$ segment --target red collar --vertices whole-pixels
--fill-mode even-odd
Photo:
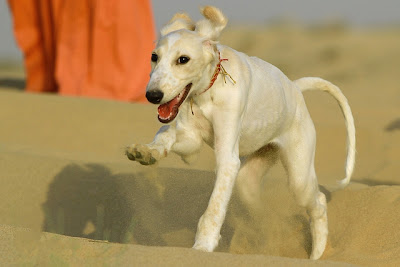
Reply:
[[[217,78],[220,73],[223,74],[224,82],[226,83],[225,77],[226,75],[232,80],[233,84],[236,84],[236,81],[232,78],[230,74],[227,73],[225,69],[222,65],[221,62],[224,61],[228,61],[228,59],[226,58],[221,59],[219,50],[218,53],[219,61],[218,63],[211,79],[209,85],[205,90],[198,94],[195,95],[199,95],[202,94],[205,92],[210,89],[213,85]],[[193,98],[191,98],[190,101],[190,106],[192,114],[193,115],[194,115],[193,108],[192,109],[193,102]]]
[[[218,77],[218,76],[221,72],[221,69],[224,70],[223,66],[221,64],[222,61],[228,61],[228,59],[226,58],[221,59],[219,50],[218,52],[219,61],[218,63],[211,79],[209,85],[205,90],[200,93],[201,94],[205,92],[211,88]],[[221,73],[226,74],[225,73],[225,71]]]

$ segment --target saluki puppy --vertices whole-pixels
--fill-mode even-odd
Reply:
[[[127,147],[126,152],[129,159],[146,165],[153,164],[171,152],[178,153],[186,163],[192,161],[204,142],[214,149],[216,158],[216,182],[207,209],[200,218],[193,248],[204,251],[213,251],[218,244],[220,233],[234,185],[237,181],[244,200],[250,205],[256,205],[255,198],[258,189],[254,181],[260,179],[275,162],[274,158],[280,158],[287,173],[290,188],[298,204],[306,209],[310,217],[310,225],[312,237],[312,246],[311,259],[318,259],[324,253],[328,233],[326,197],[319,190],[314,165],[316,138],[315,129],[304,101],[302,92],[308,90],[323,90],[335,97],[344,115],[347,128],[347,158],[345,166],[345,178],[340,181],[340,188],[348,184],[353,171],[355,159],[355,130],[353,117],[347,100],[338,87],[323,79],[307,77],[294,81],[289,80],[278,68],[256,57],[250,57],[231,48],[218,43],[218,37],[227,24],[227,20],[220,10],[214,7],[206,6],[200,10],[205,18],[195,23],[185,14],[176,14],[161,31],[161,36],[151,56],[152,69],[149,82],[146,89],[146,96],[150,103],[158,104],[158,120],[169,125],[162,126],[151,143],[143,145],[134,144]]]

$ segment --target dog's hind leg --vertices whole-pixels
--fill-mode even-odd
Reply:
[[[310,258],[315,260],[320,258],[324,252],[327,240],[328,231],[327,212],[327,208],[325,195],[319,191],[317,179],[314,167],[315,145],[315,130],[311,118],[307,115],[303,117],[302,122],[295,122],[290,131],[285,136],[282,144],[281,153],[281,160],[287,172],[289,185],[290,189],[299,205],[306,208],[307,212],[310,217],[310,227],[312,239],[312,250]]]
[[[268,171],[276,162],[278,158],[278,147],[273,144],[268,144],[256,152],[244,159],[241,165],[238,175],[236,183],[236,189],[242,202],[244,203],[247,209],[253,210],[257,211],[261,204],[261,187],[262,179]]]
[[[242,163],[236,180],[235,191],[236,200],[231,209],[231,216],[229,216],[230,224],[234,228],[230,241],[230,252],[243,253],[245,248],[250,244],[256,248],[264,246],[264,240],[259,236],[265,221],[263,216],[265,212],[265,204],[262,200],[263,186],[263,181],[268,171],[276,162],[278,158],[278,152],[279,148],[273,144],[268,144],[256,152],[245,158],[241,159]]]

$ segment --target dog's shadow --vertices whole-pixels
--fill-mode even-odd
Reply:
[[[187,240],[174,240],[167,235],[172,232],[186,229],[186,238],[193,242],[197,221],[206,208],[213,186],[213,173],[202,171],[175,169],[149,168],[149,172],[140,172],[132,174],[112,174],[108,168],[98,164],[78,165],[73,164],[67,166],[58,173],[49,187],[46,202],[42,205],[45,216],[42,230],[59,234],[125,243],[136,243],[146,245],[189,245]]]
[[[159,168],[148,168],[147,170],[134,173],[114,174],[105,166],[97,164],[82,165],[72,164],[63,168],[55,177],[49,188],[46,201],[42,206],[44,214],[43,230],[49,232],[72,236],[122,243],[131,243],[145,245],[189,247],[193,245],[198,220],[206,208],[214,185],[215,174],[213,172],[185,169]],[[275,252],[264,248],[260,250],[256,247],[272,237],[260,232],[252,234],[253,229],[258,231],[272,226],[267,224],[255,227],[235,194],[228,210],[227,217],[221,232],[222,236],[218,250],[245,253],[263,253],[279,255],[279,251]],[[309,249],[309,227],[303,214],[295,214],[289,215],[296,219],[294,224],[286,215],[268,213],[266,222],[274,222],[281,221],[297,231],[298,239],[303,240],[300,249],[306,254]],[[243,241],[251,243],[255,246],[242,245]],[[231,249],[231,242],[233,235],[235,244]],[[282,245],[289,241],[282,237]],[[297,222],[301,222],[301,231]],[[275,248],[277,244],[270,244]]]

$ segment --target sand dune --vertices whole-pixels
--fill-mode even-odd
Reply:
[[[329,79],[340,86],[348,98],[356,120],[358,144],[357,165],[352,183],[344,190],[332,193],[325,191],[328,199],[329,233],[328,246],[321,260],[315,262],[307,260],[311,246],[308,218],[303,210],[297,207],[286,187],[286,178],[280,166],[275,166],[265,178],[262,212],[254,214],[245,210],[235,195],[230,205],[226,221],[222,230],[222,239],[216,253],[203,253],[189,249],[193,243],[197,222],[207,204],[214,182],[214,158],[211,150],[205,146],[197,160],[192,166],[184,165],[177,156],[171,156],[154,167],[145,167],[127,160],[123,152],[126,144],[149,142],[159,127],[154,106],[50,95],[27,94],[16,90],[0,89],[0,263],[8,264],[71,265],[203,265],[229,266],[276,265],[343,265],[347,264],[396,266],[400,265],[400,167],[398,163],[400,154],[400,89],[398,79],[400,54],[399,50],[400,38],[396,30],[362,32],[339,27],[307,30],[291,26],[264,29],[232,28],[225,33],[222,42],[253,55],[257,55],[284,69],[292,79],[313,75]],[[345,155],[345,130],[343,118],[334,100],[322,93],[306,93],[306,100],[316,125],[318,138],[316,166],[322,190],[342,178]]]

